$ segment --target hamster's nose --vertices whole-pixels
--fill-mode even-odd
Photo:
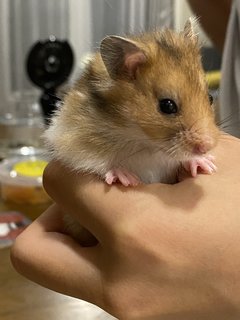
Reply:
[[[206,146],[202,143],[198,143],[194,145],[193,149],[193,153],[196,154],[204,154],[208,151],[207,150]]]
[[[193,153],[196,154],[201,155],[206,153],[210,150],[212,149],[213,145],[213,144],[210,140],[208,141],[200,142],[195,144],[193,148]]]

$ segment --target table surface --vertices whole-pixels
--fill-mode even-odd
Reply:
[[[43,288],[19,275],[12,267],[9,256],[10,251],[9,247],[4,249],[0,249],[0,320],[52,320],[107,320],[114,319],[98,308],[83,301],[65,296],[54,292],[50,290]],[[8,210],[17,210],[22,212],[27,216],[32,219],[36,218],[44,210],[44,206],[36,206],[32,207],[28,206],[22,206],[10,204],[6,205],[0,199],[0,212]]]

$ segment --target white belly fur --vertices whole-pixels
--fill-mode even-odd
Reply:
[[[143,153],[139,153],[121,162],[120,166],[124,168],[138,176],[144,183],[172,183],[176,182],[177,172],[179,168],[180,164],[179,162],[173,159],[169,159],[163,152],[151,153],[145,152]]]

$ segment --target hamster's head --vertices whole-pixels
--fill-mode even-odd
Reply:
[[[197,37],[193,30],[192,20],[188,19],[183,31],[179,33],[170,30],[166,30],[143,34],[138,37],[124,38],[113,36],[106,37],[101,43],[100,52],[106,69],[112,81],[111,98],[116,100],[114,104],[118,112],[124,120],[125,124],[131,126],[136,125],[140,130],[139,139],[148,139],[156,148],[165,152],[171,157],[180,160],[187,159],[195,155],[205,154],[216,146],[219,135],[219,130],[215,123],[215,119],[211,96],[209,96],[207,84],[201,62],[200,49]]]

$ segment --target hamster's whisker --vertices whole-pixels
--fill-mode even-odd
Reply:
[[[220,135],[221,136],[220,139],[223,140],[228,140],[229,138],[229,134],[225,132],[221,132]],[[240,143],[239,139],[238,141],[237,139],[236,142]]]
[[[138,140],[136,139],[129,139],[124,143],[122,145],[121,149],[123,150],[127,148],[129,143],[139,143],[141,146],[141,148],[140,149],[133,152],[133,153],[129,155],[132,156],[146,149],[146,150],[149,149],[149,146],[145,145],[143,148],[142,146],[142,142],[147,142],[151,143],[152,141],[156,142],[165,143],[169,142],[172,139],[170,138],[151,138],[142,139],[142,138]],[[82,152],[82,150],[69,150],[64,153],[66,154],[77,154]],[[160,149],[165,151],[164,147],[160,147],[162,148]]]
[[[152,139],[150,140],[157,141],[158,141],[162,143],[165,142],[163,143],[167,143],[172,140],[170,139],[172,138],[167,137],[169,138],[158,138]],[[158,146],[158,148],[152,153],[158,153],[156,152],[162,151],[167,152],[168,148],[167,150],[168,147],[163,144],[162,146]],[[145,150],[149,150],[149,147],[147,146],[144,147],[134,152],[127,157],[130,158],[132,156],[136,155],[136,154]],[[139,140],[139,142],[141,142],[144,140]],[[146,141],[149,141],[149,139],[146,139]]]
[[[172,149],[171,151],[171,149],[167,150],[167,154],[171,157],[176,156],[176,148]]]
[[[169,148],[168,144],[170,140],[171,141],[172,138],[171,137],[169,138],[160,138],[152,139],[150,140],[157,141],[158,141],[162,143],[165,143],[166,145],[163,144],[153,151],[153,154],[157,153],[161,151],[168,154],[169,152]],[[126,158],[121,161],[125,161],[131,157],[145,150],[149,150],[149,148],[150,147],[146,146],[132,153]],[[140,142],[143,140],[139,140]],[[172,148],[175,146],[170,147]]]
[[[179,142],[174,145],[168,149],[168,155],[171,157],[175,158],[177,157],[177,153],[176,152],[184,146],[185,142],[183,140]],[[187,154],[186,152],[186,155],[184,151],[184,156],[188,155]]]
[[[196,134],[200,133],[201,135],[201,130],[204,128],[200,127],[196,129],[194,129],[193,133],[197,133]]]
[[[195,125],[196,123],[200,123],[203,118],[204,120],[204,117],[196,119],[190,127],[189,131],[191,131]],[[198,130],[196,129],[193,131],[196,132],[196,133],[201,130],[201,128],[198,128]]]
[[[170,157],[174,157],[175,156],[176,158],[176,152],[179,147],[180,146],[174,145],[172,146],[169,148],[168,147],[167,153]]]
[[[228,133],[227,133],[223,131],[222,132],[221,130],[220,135],[227,136],[228,136]]]
[[[160,148],[158,148],[158,150],[157,149],[155,153],[159,152],[159,151],[163,151],[168,155],[169,155],[176,150],[172,150],[173,147],[170,147],[170,148],[166,146],[165,145],[165,149],[164,147]]]
[[[140,149],[135,151],[136,152],[131,153],[126,157],[122,159],[121,158],[120,165],[124,164],[123,163],[123,162],[129,160],[129,158],[133,157],[135,155],[145,150],[149,150],[148,149],[147,147],[144,147]]]
[[[219,126],[220,126],[225,123],[233,119],[233,117],[234,116],[231,115],[227,116],[227,117],[223,119],[218,121],[217,124]]]
[[[234,122],[233,124],[232,120],[227,120],[223,122],[218,126],[220,128],[218,129],[222,129],[221,130],[229,128],[234,127]]]
[[[230,130],[231,132],[231,128],[232,129],[237,127],[237,122],[234,126],[234,124],[230,125],[226,125],[221,127],[221,130],[224,130],[227,134],[231,134]]]
[[[238,115],[237,112],[236,112],[229,114],[229,115],[222,119],[216,122],[218,126],[220,126],[225,123],[234,119],[234,117]]]
[[[237,126],[237,120],[236,120],[238,117],[238,112],[235,112],[230,114],[221,120],[218,121],[217,124],[220,129],[226,131],[228,134],[228,131],[232,128],[236,128]]]
[[[184,126],[181,121],[180,117],[176,118],[178,119],[178,121],[180,124],[183,131],[185,130]]]

